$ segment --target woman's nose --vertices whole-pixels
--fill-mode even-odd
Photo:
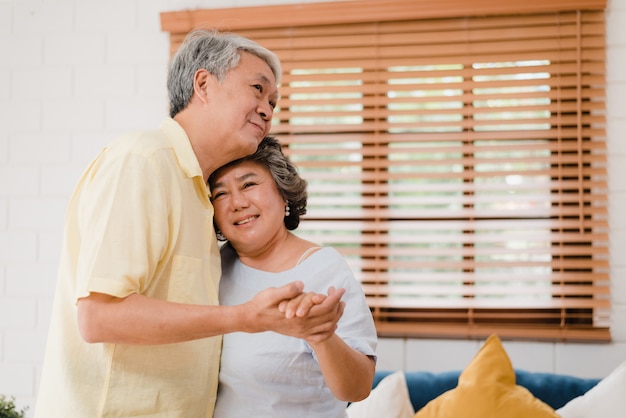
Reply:
[[[241,192],[234,192],[231,197],[231,201],[232,207],[235,211],[240,209],[245,208],[248,206],[248,201],[246,196],[245,193]]]

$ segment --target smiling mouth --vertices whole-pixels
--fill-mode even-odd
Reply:
[[[240,221],[235,222],[235,225],[241,225],[246,224],[252,221],[258,217],[256,216],[251,216],[247,218]]]

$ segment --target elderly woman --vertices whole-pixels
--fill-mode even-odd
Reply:
[[[347,403],[364,399],[370,392],[375,366],[376,331],[362,289],[342,256],[333,248],[321,247],[290,232],[299,225],[300,218],[306,211],[306,182],[283,153],[279,142],[271,137],[265,137],[254,154],[225,165],[210,175],[209,182],[215,212],[214,219],[219,238],[229,241],[221,248],[222,274],[219,292],[220,302],[225,305],[239,304],[263,289],[280,286],[296,279],[304,282],[306,295],[282,306],[287,317],[305,315],[321,301],[325,292],[343,292],[344,312],[335,330],[320,330],[300,339],[271,332],[253,334],[243,333],[226,334],[224,338],[215,417],[345,417]]]

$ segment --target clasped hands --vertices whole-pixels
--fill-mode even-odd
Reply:
[[[281,334],[304,339],[308,342],[315,343],[323,342],[332,336],[337,328],[337,324],[343,313],[346,304],[341,299],[346,289],[330,287],[327,295],[313,292],[304,292],[304,285],[300,280],[278,288],[268,288],[258,294],[251,302],[258,306],[257,314],[259,314],[257,325],[265,324],[264,328]]]

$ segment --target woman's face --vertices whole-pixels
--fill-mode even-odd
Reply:
[[[280,194],[274,181],[268,169],[264,166],[255,162],[245,161],[239,164],[223,169],[216,178],[211,189],[213,206],[215,211],[215,221],[219,229],[240,255],[252,256],[268,246],[283,234],[288,232],[284,224],[286,202]]]

